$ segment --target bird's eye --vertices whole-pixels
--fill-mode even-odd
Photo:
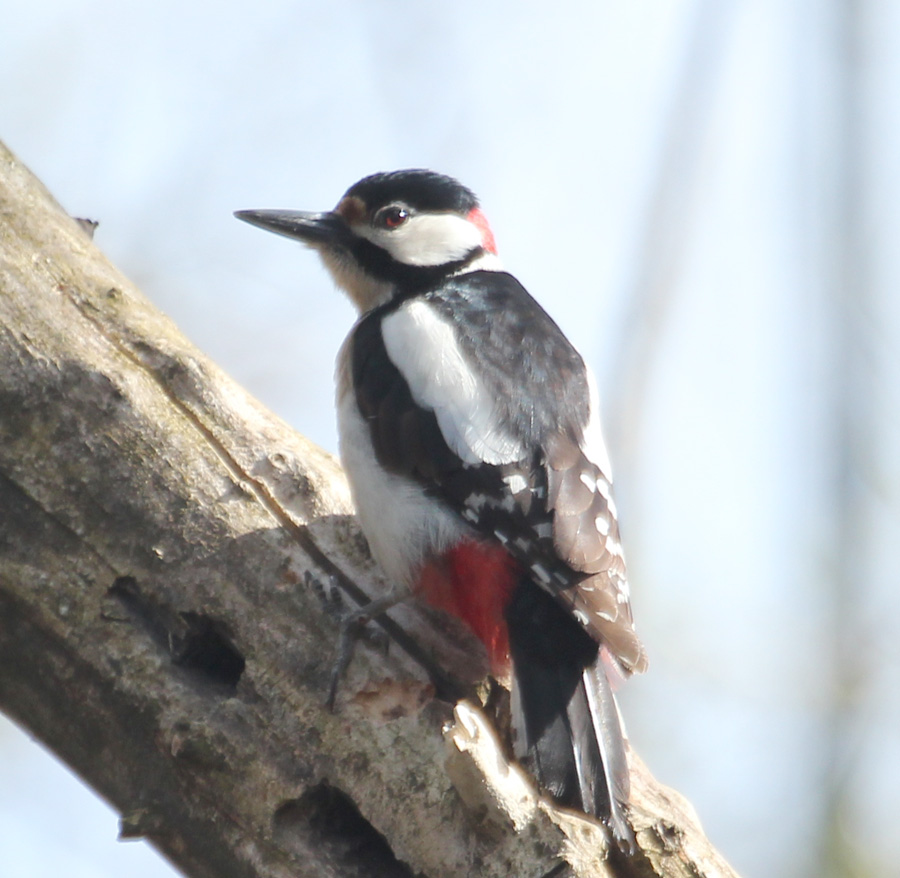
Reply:
[[[401,205],[388,205],[377,212],[374,218],[374,222],[376,226],[389,230],[395,229],[403,224],[409,217],[409,210]]]

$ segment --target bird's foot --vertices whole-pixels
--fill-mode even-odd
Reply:
[[[375,619],[397,604],[404,600],[404,595],[391,592],[344,615],[341,621],[337,654],[332,671],[326,705],[329,711],[333,711],[339,686],[353,656],[356,643],[368,623]]]

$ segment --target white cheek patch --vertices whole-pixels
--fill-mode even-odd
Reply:
[[[518,461],[525,457],[525,450],[520,441],[509,434],[498,421],[493,398],[467,363],[457,342],[454,329],[435,309],[421,301],[411,301],[382,321],[382,332],[387,353],[408,384],[415,402],[421,407],[434,412],[446,444],[466,463],[475,464],[486,463],[496,465]]]
[[[438,214],[424,214],[411,216],[404,224],[393,230],[374,229],[367,225],[360,225],[354,228],[355,232],[386,251],[398,262],[416,266],[431,266],[444,264],[462,259],[473,250],[482,246],[482,231],[475,225],[464,218],[452,213]]]

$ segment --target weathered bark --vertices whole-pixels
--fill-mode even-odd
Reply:
[[[16,159],[0,147],[0,706],[54,751],[122,813],[122,834],[147,837],[186,874],[200,878],[300,876],[540,876],[553,869],[561,849],[580,875],[726,876],[734,874],[708,844],[685,802],[653,780],[635,757],[633,819],[641,849],[630,859],[617,852],[605,863],[601,828],[538,800],[519,770],[504,763],[480,712],[468,701],[455,709],[433,697],[429,678],[447,693],[451,684],[427,672],[441,666],[456,680],[478,679],[482,661],[445,634],[449,623],[412,605],[397,610],[387,649],[361,644],[334,714],[323,709],[340,613],[382,589],[355,527],[343,475],[335,461],[261,408],[181,336],[107,260]]]

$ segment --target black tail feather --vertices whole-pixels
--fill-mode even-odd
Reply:
[[[619,842],[631,843],[634,838],[624,818],[622,804],[628,801],[629,787],[624,738],[616,704],[596,643],[559,603],[534,583],[524,580],[517,588],[506,612],[509,634],[513,676],[512,713],[516,755],[532,772],[539,784],[559,802],[607,822]]]

